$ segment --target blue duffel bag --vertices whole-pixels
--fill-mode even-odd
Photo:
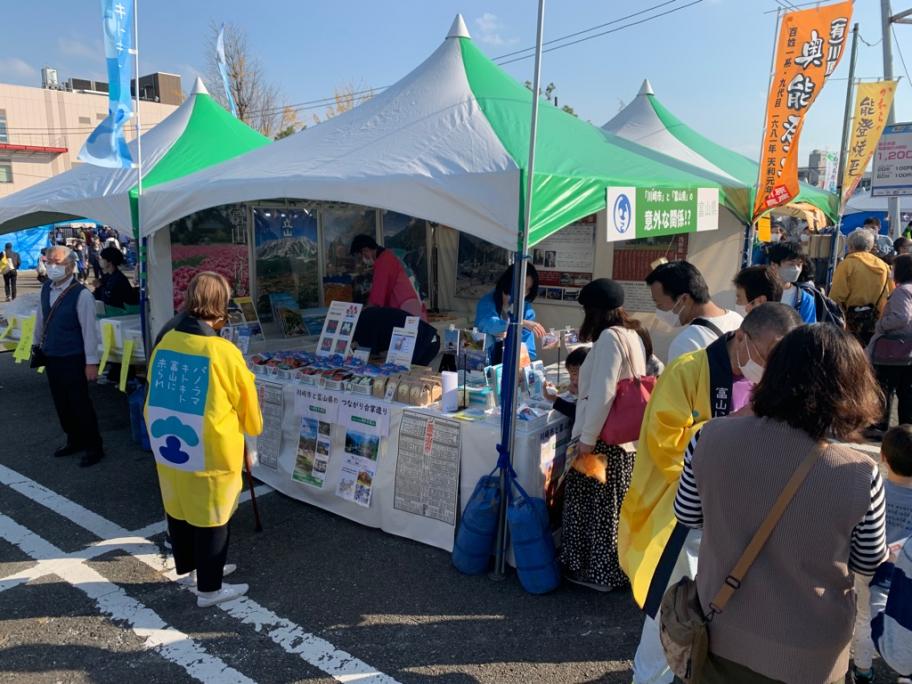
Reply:
[[[452,554],[452,560],[455,567],[464,574],[475,575],[483,574],[489,569],[491,556],[494,554],[500,505],[500,487],[499,478],[496,467],[492,473],[480,478],[464,510],[457,533]]]
[[[515,474],[510,468],[507,476],[508,502],[507,518],[518,578],[525,591],[534,594],[544,594],[557,588],[560,582],[560,572],[549,524],[549,515],[544,498],[530,497],[517,481]],[[512,489],[514,485],[520,494],[514,497]]]

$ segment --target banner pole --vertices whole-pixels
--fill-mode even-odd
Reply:
[[[837,194],[839,210],[832,242],[830,262],[827,274],[826,286],[829,290],[836,265],[838,256],[839,237],[840,239],[845,203],[843,199],[844,179],[847,162],[848,139],[850,132],[850,123],[852,112],[852,100],[855,84],[855,70],[856,66],[859,31],[859,25],[857,21],[853,26],[852,33],[852,44],[850,58],[848,80],[844,112],[843,129],[838,163],[839,169],[839,175],[837,181]]]
[[[539,0],[538,6],[537,29],[532,98],[529,152],[525,183],[525,192],[521,231],[517,244],[517,252],[513,266],[512,311],[506,341],[511,343],[505,351],[504,365],[509,364],[509,371],[503,374],[503,387],[507,392],[502,391],[501,420],[502,425],[501,448],[506,447],[506,456],[512,468],[512,459],[515,446],[517,425],[514,403],[517,393],[520,351],[521,347],[524,311],[524,298],[534,182],[534,171],[541,79],[541,65],[545,0]],[[495,567],[493,577],[498,580],[503,578],[505,570],[507,540],[506,518],[508,493],[507,488],[513,486],[508,480],[506,470],[502,467],[500,471],[500,483],[501,497],[495,553]]]
[[[140,104],[140,85],[138,0],[133,0],[134,40],[134,65],[135,83],[134,88],[135,108],[137,162],[137,187],[136,214],[134,230],[134,238],[137,248],[137,274],[139,282],[140,296],[140,319],[144,353],[147,360],[151,354],[151,337],[148,316],[148,301],[147,286],[148,272],[148,240],[142,237],[141,222],[141,206],[143,175],[142,170],[142,145],[141,138],[142,134]]]

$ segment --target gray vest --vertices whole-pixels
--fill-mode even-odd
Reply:
[[[869,508],[874,463],[869,457],[841,444],[831,444],[819,458],[725,610],[710,622],[711,652],[775,679],[803,684],[833,682],[847,671],[855,613],[854,578],[848,567],[852,532]],[[697,577],[699,594],[705,610],[814,441],[807,434],[778,421],[754,417],[727,417],[710,421],[703,430],[692,464],[703,506],[704,522]]]

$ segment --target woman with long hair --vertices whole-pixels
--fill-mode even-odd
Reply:
[[[500,276],[493,291],[483,296],[476,307],[475,328],[486,335],[485,346],[489,361],[493,364],[500,363],[503,355],[503,342],[506,335],[511,309],[514,265],[510,265]],[[539,276],[534,266],[530,262],[527,266],[523,305],[524,309],[523,319],[522,342],[526,345],[531,361],[537,358],[536,338],[542,338],[546,332],[543,326],[536,322],[536,316],[531,304],[537,298],[539,287]]]
[[[581,290],[578,299],[584,310],[584,320],[580,330],[580,340],[594,344],[580,369],[578,401],[572,436],[578,440],[576,456],[566,477],[560,560],[568,580],[602,591],[609,591],[627,585],[628,581],[619,565],[617,554],[617,529],[621,506],[630,484],[635,455],[635,443],[607,444],[599,438],[612,406],[618,382],[626,378],[645,375],[647,361],[653,352],[649,333],[623,309],[624,289],[613,280],[605,278],[592,281]]]

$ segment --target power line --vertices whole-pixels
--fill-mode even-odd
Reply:
[[[653,6],[611,21],[547,41],[542,44],[544,46],[559,42],[602,28],[606,27],[668,5],[678,1],[679,0],[668,0]],[[537,46],[533,46],[492,58],[495,62],[501,60],[530,51],[534,51]]]
[[[896,37],[895,26],[891,25],[891,29],[895,45],[899,54],[902,65],[908,81],[912,84],[912,80],[909,75],[909,71],[906,65],[903,53],[901,49],[900,43]]]
[[[596,38],[600,37],[627,29],[679,11],[701,3],[705,0],[692,0],[691,2],[631,23],[573,41],[542,50],[543,53],[547,53],[571,46]],[[530,58],[534,55],[527,55],[498,63],[501,66],[525,60]]]

